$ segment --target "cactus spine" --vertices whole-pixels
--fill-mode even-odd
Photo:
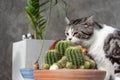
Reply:
[[[84,64],[84,58],[82,54],[81,47],[77,46],[78,47],[71,47],[67,48],[66,52],[65,53],[66,57],[67,56],[69,62],[73,62],[71,63],[76,67],[74,68],[79,68],[80,66],[80,65]]]
[[[73,45],[72,42],[63,40],[60,41],[56,44],[55,49],[59,51],[58,52],[62,55],[60,56],[64,56],[65,52],[65,51],[68,47]]]
[[[50,64],[48,65],[53,65],[51,64],[55,63],[60,59],[59,54],[56,50],[49,50],[46,52],[45,59],[45,63]]]

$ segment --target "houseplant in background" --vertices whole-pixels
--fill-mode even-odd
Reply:
[[[50,1],[45,2],[40,4],[39,1],[40,0],[27,0],[27,6],[25,8],[26,14],[30,24],[29,23],[30,28],[34,31],[34,39],[43,39],[43,31],[45,28],[47,21],[43,15],[42,16],[42,11],[43,13],[46,9],[47,11],[47,8],[41,10],[42,6],[43,6],[49,2]]]
[[[51,11],[54,6],[57,6],[58,2],[58,0],[53,0],[47,0],[43,2],[41,2],[38,0],[27,0],[27,6],[25,8],[26,14],[30,24],[29,23],[29,27],[34,31],[33,35],[34,33],[33,37],[34,35],[34,39],[44,39],[45,36],[43,32],[43,31],[47,32],[45,30],[46,26],[47,28],[50,21]],[[67,3],[63,0],[59,0],[60,1],[62,1],[63,2],[65,6],[63,8],[65,12],[66,16],[67,14],[67,6],[66,8]],[[47,18],[42,14],[44,13],[49,10],[49,13]],[[60,10],[57,10],[58,12],[57,12],[59,16],[59,11]]]
[[[39,0],[28,0],[27,5],[25,8],[26,14],[27,12],[27,17],[30,23],[30,25],[29,25],[32,30],[33,28],[34,33],[33,38],[36,39],[43,39],[42,46],[40,50],[40,52],[36,61],[35,60],[35,64],[33,66],[34,69],[38,69],[39,67],[38,62],[43,49],[44,42],[46,37],[46,31],[50,21],[50,19],[52,7],[56,6],[60,0],[51,0],[47,0],[41,3]],[[64,8],[63,6],[66,16],[67,14],[67,6],[66,8],[67,4],[64,0],[61,0],[64,4]],[[46,17],[41,14],[46,11],[48,10],[50,11],[47,19],[45,18]],[[44,30],[44,34],[43,32]],[[46,6],[47,5],[49,6]],[[59,16],[59,13],[58,14]]]
[[[23,79],[20,74],[21,71],[23,77],[25,78],[24,72],[27,73],[28,73],[29,78],[33,79],[32,75],[31,75],[33,71],[32,69],[31,69],[34,63],[35,63],[35,67],[37,63],[38,65],[38,60],[40,64],[43,60],[44,53],[42,56],[41,54],[45,52],[48,48],[51,43],[53,43],[54,40],[45,40],[46,36],[46,31],[48,26],[50,22],[51,11],[54,6],[57,6],[58,2],[61,1],[64,3],[66,2],[63,0],[46,0],[42,2],[43,1],[35,0],[27,0],[27,6],[25,7],[26,15],[28,19],[30,24],[29,25],[31,29],[32,29],[34,33],[33,32],[34,36],[33,39],[27,39],[17,42],[13,43],[13,56],[12,63],[13,61],[12,72],[13,72],[12,75],[12,80],[16,80],[16,79],[20,80],[24,80]],[[45,11],[48,11],[49,13],[50,14],[46,17],[42,14],[46,12]],[[29,73],[31,73],[30,75],[29,77]],[[20,73],[19,71],[20,68]]]

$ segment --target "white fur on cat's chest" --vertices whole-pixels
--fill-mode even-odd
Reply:
[[[106,54],[101,54],[104,53],[103,47],[104,49],[104,44],[105,40],[109,34],[114,32],[115,29],[106,25],[103,25],[103,29],[99,30],[96,30],[95,29],[94,34],[90,40],[84,42],[85,45],[87,43],[91,45],[89,46],[88,50],[93,57],[100,55],[98,56],[102,55],[101,56]],[[100,53],[97,55],[95,54]]]
[[[112,71],[114,70],[109,70],[113,68],[111,63],[110,60],[105,57],[105,53],[103,49],[104,47],[104,42],[106,38],[109,34],[114,32],[115,29],[105,25],[102,26],[105,27],[101,30],[97,31],[96,30],[93,36],[91,42],[92,40],[90,47],[88,49],[88,54],[89,54],[93,57],[97,64],[97,66],[99,69],[103,67],[104,68],[108,69],[108,70]]]

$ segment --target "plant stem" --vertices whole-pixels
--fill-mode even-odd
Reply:
[[[42,40],[43,38],[42,33],[41,32],[40,37]]]
[[[42,51],[43,49],[46,37],[46,33],[48,28],[46,27],[49,26],[50,22],[51,14],[52,7],[52,3],[50,3],[50,10],[49,14],[47,18],[48,22],[47,20],[47,25],[45,28],[44,35],[43,33],[43,38],[42,45],[40,49],[40,52],[36,61],[37,63],[39,61],[41,54],[42,56]]]
[[[35,30],[34,35],[34,39],[37,39],[37,32]]]

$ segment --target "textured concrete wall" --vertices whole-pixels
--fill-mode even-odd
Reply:
[[[11,80],[11,76],[12,58],[12,43],[16,41],[21,40],[21,35],[30,31],[30,29],[28,29],[28,22],[25,16],[24,7],[26,4],[26,0],[0,0],[0,80]],[[74,19],[77,18],[91,15],[95,15],[97,21],[102,22],[100,23],[105,23],[112,26],[119,28],[120,28],[120,0],[68,0],[68,7],[69,5],[68,15],[70,19]],[[60,38],[64,39],[65,38],[64,33],[65,25],[64,18],[65,16],[63,11],[62,10],[61,13],[60,17],[57,17],[56,12],[56,10],[52,10],[51,22],[50,22],[47,33],[47,39],[55,39]],[[61,6],[61,4],[58,5]],[[61,10],[61,8],[59,9]]]
[[[23,9],[26,3],[25,1],[27,0],[0,0],[0,80],[12,80],[11,77],[12,73],[11,75],[12,71],[11,73],[12,65],[12,44],[15,40],[16,41],[20,40],[21,34],[25,33],[25,31],[26,33],[28,29],[27,28],[27,21],[25,17]]]

